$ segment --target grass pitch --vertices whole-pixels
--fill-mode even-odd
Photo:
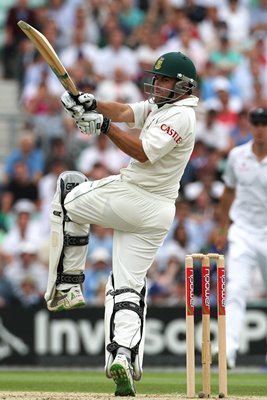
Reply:
[[[104,372],[99,372],[88,370],[22,370],[0,370],[0,399],[2,399],[1,392],[65,392],[88,393],[88,399],[91,393],[105,393],[111,396],[114,392],[114,382],[105,378]],[[186,377],[185,372],[177,371],[168,372],[163,370],[163,372],[145,371],[141,382],[136,383],[137,393],[141,395],[166,395],[181,396],[185,397],[186,391]],[[267,373],[253,372],[231,372],[228,373],[228,397],[235,396],[248,398],[255,396],[267,399]],[[213,372],[211,381],[212,385],[212,396],[218,396],[218,374]],[[196,372],[196,393],[200,392],[202,383],[201,372]]]

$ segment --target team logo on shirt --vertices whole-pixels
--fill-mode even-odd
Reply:
[[[155,70],[161,69],[162,65],[164,61],[164,57],[160,57],[155,64],[154,68],[157,69]]]
[[[178,132],[174,130],[174,129],[169,126],[165,124],[162,124],[161,126],[161,130],[162,130],[174,139],[174,140],[177,144],[181,142],[182,141],[182,137],[178,134]]]

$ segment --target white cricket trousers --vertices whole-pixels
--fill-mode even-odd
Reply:
[[[164,198],[147,192],[138,186],[121,180],[120,174],[92,182],[84,182],[73,189],[66,197],[64,204],[66,211],[73,223],[66,224],[66,233],[73,236],[82,235],[86,232],[86,224],[95,224],[113,229],[113,255],[112,260],[114,283],[114,289],[131,288],[140,293],[145,283],[146,274],[154,259],[156,252],[163,242],[174,218],[175,212],[175,206],[174,202]],[[140,318],[136,312],[123,309],[116,313],[114,340],[122,346],[132,348],[140,339]],[[71,246],[64,249],[64,273],[73,273],[75,269],[75,257],[77,261],[77,265],[81,265],[79,258],[83,256],[77,247]],[[140,297],[134,293],[129,292],[116,296],[116,301],[130,301],[139,304]]]
[[[257,232],[253,233],[248,231],[233,224],[230,228],[228,237],[229,245],[228,255],[226,260],[227,288],[226,314],[227,332],[227,355],[231,354],[239,349],[240,345],[240,337],[243,326],[246,310],[247,296],[249,291],[254,270],[258,267],[260,268],[263,280],[267,290],[267,232]]]

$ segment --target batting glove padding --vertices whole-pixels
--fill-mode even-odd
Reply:
[[[81,131],[82,133],[90,135],[98,135],[102,133],[107,134],[108,131],[110,126],[111,120],[98,113],[95,111],[91,111],[89,112],[85,112],[79,120],[76,119],[76,123],[78,127]]]
[[[93,111],[96,109],[97,105],[96,99],[95,98],[93,94],[87,93],[79,93],[79,96],[77,97],[78,103],[84,106],[85,111]]]
[[[81,118],[83,114],[87,111],[91,111],[96,109],[96,101],[93,95],[88,93],[81,93],[80,92],[78,96],[74,96],[72,95],[67,91],[65,91],[61,97],[61,102],[66,112],[73,118],[77,120]]]

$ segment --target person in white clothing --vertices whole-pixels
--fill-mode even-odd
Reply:
[[[253,139],[247,143],[236,147],[230,151],[224,175],[225,188],[220,201],[220,226],[216,243],[218,249],[226,249],[227,239],[228,238],[227,263],[226,305],[227,331],[226,337],[227,345],[227,361],[229,369],[235,367],[237,354],[240,344],[240,337],[245,316],[247,299],[249,292],[253,274],[258,266],[261,270],[263,282],[267,291],[267,201],[267,109],[257,108],[249,112],[249,118]]]
[[[51,245],[48,286],[45,296],[49,310],[54,311],[64,310],[84,305],[84,300],[80,285],[83,281],[89,224],[95,224],[113,229],[113,248],[112,273],[106,285],[105,314],[106,358],[106,376],[114,380],[116,387],[115,395],[126,396],[135,396],[134,380],[141,380],[145,336],[144,331],[146,312],[146,276],[158,250],[165,238],[175,216],[175,201],[178,195],[180,181],[193,149],[195,137],[195,109],[199,99],[192,94],[197,79],[195,66],[189,58],[180,52],[171,52],[162,55],[148,72],[153,74],[152,84],[145,83],[145,91],[150,96],[148,100],[132,104],[96,101],[92,94],[81,94],[77,97],[73,97],[66,91],[61,98],[64,108],[76,121],[78,127],[85,134],[105,134],[121,150],[131,157],[128,166],[120,170],[120,174],[107,177],[97,181],[88,181],[81,173],[70,171],[64,173],[59,177],[57,189],[52,205],[51,222]],[[123,131],[114,122],[126,122],[130,127],[141,129],[140,136]]]

